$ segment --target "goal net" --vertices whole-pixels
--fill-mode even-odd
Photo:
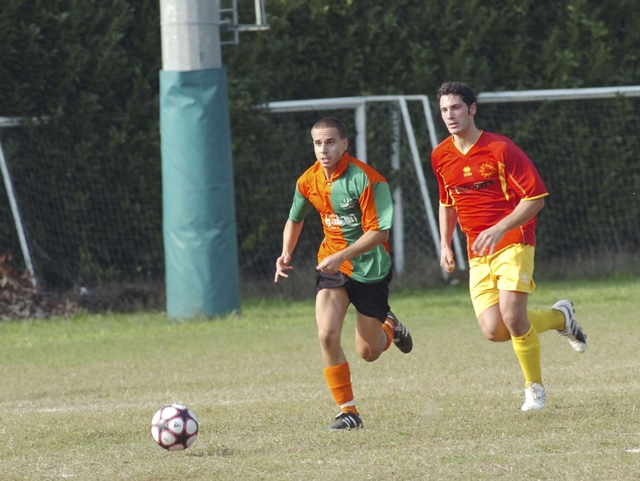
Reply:
[[[302,110],[284,102],[265,107],[232,112],[233,146],[239,262],[242,297],[313,296],[315,257],[323,233],[318,216],[312,213],[307,220],[293,260],[295,274],[283,283],[273,284],[274,263],[282,248],[282,230],[287,219],[298,176],[315,161],[309,128],[322,116],[338,116],[348,125],[351,152],[379,170],[388,180],[394,194],[396,217],[390,239],[395,276],[392,288],[441,286],[446,280],[438,263],[437,218],[437,184],[430,165],[431,148],[448,135],[439,116],[435,99],[422,96],[385,97],[314,100]],[[0,124],[0,142],[13,192],[0,182],[0,212],[5,220],[0,231],[0,251],[12,250],[16,267],[23,269],[27,263],[20,237],[24,238],[39,285],[52,289],[67,289],[133,281],[164,285],[161,179],[158,153],[139,142],[143,153],[128,151],[103,152],[97,139],[52,137],[48,124],[27,128]],[[636,276],[640,265],[640,87],[613,89],[579,89],[564,91],[483,93],[478,96],[477,126],[505,134],[521,146],[538,167],[551,195],[539,217],[536,277],[554,278],[603,276],[618,272]],[[457,255],[462,254],[456,276],[465,276],[464,237],[458,236]],[[22,227],[17,229],[10,199],[13,195]]]
[[[540,171],[550,193],[545,209],[539,214],[536,276],[540,278],[599,277],[618,273],[635,274],[640,266],[640,203],[638,198],[640,185],[640,87],[485,93],[479,95],[476,123],[481,129],[503,133],[513,139],[532,159]],[[280,253],[280,230],[286,218],[296,177],[314,161],[309,129],[322,116],[335,116],[344,120],[350,131],[351,153],[364,158],[388,179],[395,194],[401,191],[401,197],[396,197],[396,220],[391,238],[396,276],[395,286],[425,286],[443,283],[438,264],[438,245],[434,244],[429,209],[437,216],[437,186],[430,164],[430,149],[449,135],[440,119],[436,98],[426,104],[432,113],[425,113],[420,102],[407,102],[411,123],[399,122],[398,100],[382,102],[364,100],[364,112],[346,106],[351,98],[272,103],[269,117],[263,120],[272,140],[259,146],[276,149],[273,153],[256,153],[265,184],[264,197],[258,200],[254,220],[246,224],[247,217],[239,216],[241,235],[251,232],[251,242],[242,245],[242,258],[256,260],[256,278],[260,278],[258,265],[267,265],[272,272],[273,252]],[[312,262],[321,236],[319,222],[310,216],[294,259],[298,265],[308,259]],[[272,215],[274,209],[281,213],[273,226],[277,234],[271,243],[267,240],[269,228],[258,233],[257,225]],[[240,194],[251,192],[257,178],[251,175],[238,185]],[[358,133],[359,116],[364,116],[366,125],[364,137]],[[431,205],[425,202],[420,177],[424,177]],[[417,147],[422,169],[414,162]],[[416,142],[412,145],[409,129],[413,129]],[[306,278],[301,276],[294,284],[297,288]],[[278,288],[280,292],[288,288],[286,282]],[[459,267],[465,265],[457,254]],[[258,261],[267,252],[268,260]],[[398,246],[402,248],[402,256],[397,255]],[[467,250],[462,238],[462,252]]]
[[[47,290],[62,290],[138,280],[146,282],[162,282],[164,270],[161,217],[161,194],[160,171],[136,161],[136,157],[113,151],[113,157],[100,149],[96,139],[54,139],[47,124],[26,128],[16,124],[0,126],[0,148],[5,167],[0,185],[0,213],[5,221],[0,232],[0,250],[12,251],[16,268],[33,270],[39,286]],[[19,241],[22,234],[26,240],[26,246]],[[12,200],[17,205],[17,211],[11,207]]]

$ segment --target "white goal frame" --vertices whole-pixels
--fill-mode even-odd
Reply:
[[[407,136],[416,173],[431,234],[439,261],[440,252],[439,229],[430,198],[415,137],[414,129],[410,118],[407,105],[407,101],[419,101],[422,105],[432,150],[438,145],[438,141],[429,99],[426,95],[391,95],[389,96],[369,96],[281,101],[274,101],[262,106],[273,113],[286,113],[336,109],[354,109],[356,129],[356,155],[361,160],[367,163],[366,130],[366,103],[371,102],[393,102],[398,104]],[[640,96],[640,86],[609,87],[491,92],[482,92],[477,95],[478,103],[539,102],[544,101],[581,100]],[[401,189],[397,187],[393,193],[395,208],[395,214],[393,236],[393,246],[394,268],[401,276],[404,268],[404,231]],[[457,266],[461,270],[467,270],[466,253],[463,252],[457,227],[453,237],[453,244]],[[398,150],[394,147],[391,161],[393,170],[399,169]],[[448,280],[448,274],[442,269],[443,279]],[[397,132],[394,144],[399,141]]]
[[[431,202],[413,126],[409,113],[407,101],[419,101],[422,105],[432,150],[438,145],[435,128],[428,97],[424,95],[391,95],[387,96],[371,96],[279,101],[271,102],[263,106],[272,113],[287,113],[337,109],[355,109],[355,131],[356,157],[366,163],[367,159],[366,134],[367,127],[366,104],[376,102],[396,103],[399,107],[420,189],[421,195],[437,257],[438,265],[440,261],[440,239],[438,222]],[[395,187],[393,194],[395,210],[394,217],[393,244],[394,271],[402,277],[405,262],[404,241],[404,223],[401,187]],[[467,270],[466,257],[456,228],[453,240],[457,266],[461,270]],[[392,169],[399,170],[399,154],[397,146],[400,133],[398,128],[394,134],[393,151],[391,162]],[[449,274],[441,268],[442,277],[447,281]]]
[[[37,285],[37,279],[31,255],[26,238],[25,232],[16,196],[14,190],[12,181],[0,139],[0,169],[7,194],[24,260],[25,266],[29,273],[31,278],[31,283],[35,288]],[[24,123],[25,119],[21,117],[0,117],[0,128],[5,128],[18,127]],[[41,118],[32,118],[29,120],[35,124],[47,122],[50,118],[46,116]]]
[[[9,171],[3,149],[1,139],[0,142],[0,170],[2,174],[4,184],[7,194],[14,221],[26,268],[30,274],[32,284],[35,288],[37,284],[33,263],[27,241],[22,220]],[[16,123],[4,122],[4,118],[0,118],[0,126],[8,127],[19,125],[19,120]]]
[[[597,99],[621,97],[636,97],[640,96],[640,86],[622,86],[620,87],[609,87],[587,88],[565,89],[538,90],[518,91],[488,92],[479,93],[477,96],[478,103],[501,103],[512,102],[541,101],[580,100]]]

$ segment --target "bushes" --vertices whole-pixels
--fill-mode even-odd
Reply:
[[[6,0],[0,13],[0,36],[4,54],[0,62],[0,116],[49,117],[46,127],[0,131],[5,147],[14,153],[9,159],[14,183],[29,235],[30,244],[35,247],[35,262],[42,281],[51,286],[68,286],[76,282],[103,280],[116,276],[144,275],[162,269],[161,198],[157,94],[160,63],[159,15],[157,1],[130,2],[122,0],[90,2]],[[13,226],[7,222],[0,237],[7,247],[18,250],[12,237]],[[42,145],[38,152],[27,152],[33,145]],[[136,212],[136,218],[129,221],[129,212]],[[156,255],[148,259],[149,246]],[[3,216],[9,213],[4,205]]]
[[[267,3],[270,31],[242,34],[239,47],[223,47],[223,61],[228,69],[236,178],[243,188],[237,195],[237,215],[246,229],[239,231],[239,245],[244,256],[278,243],[282,214],[263,205],[271,194],[252,188],[239,177],[279,160],[277,151],[270,150],[269,119],[249,107],[275,100],[378,94],[433,94],[443,80],[461,79],[480,91],[578,87],[635,84],[640,76],[640,62],[636,47],[640,42],[640,12],[632,0],[583,0],[536,2],[404,0],[396,3],[380,0],[275,0]],[[37,263],[52,285],[68,285],[91,280],[96,282],[135,277],[161,278],[163,271],[158,102],[158,72],[161,67],[159,4],[158,0],[48,0],[4,0],[0,17],[0,116],[51,117],[47,127],[24,134],[36,144],[38,135],[49,143],[48,153],[11,165],[19,195],[24,199],[33,191],[51,207],[43,222],[30,224],[30,242],[36,246]],[[18,251],[13,225],[6,222],[0,232],[2,246]],[[637,159],[628,148],[621,168],[637,182]],[[34,202],[30,208],[23,201],[25,218],[44,214],[41,203]],[[609,179],[597,188],[620,191],[620,180]],[[10,144],[15,135],[0,129],[0,138]],[[0,204],[0,215],[10,219],[9,206]],[[517,139],[526,137],[526,130],[509,132]],[[257,199],[262,203],[258,219],[255,207]],[[34,180],[27,172],[42,172]],[[15,144],[12,148],[23,151],[26,147]],[[600,160],[585,157],[586,164]],[[240,2],[244,13],[251,7]]]

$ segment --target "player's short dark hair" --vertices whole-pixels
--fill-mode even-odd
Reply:
[[[327,128],[335,128],[338,132],[340,139],[344,139],[348,137],[346,125],[340,120],[336,118],[332,117],[326,117],[321,119],[315,123],[311,130],[312,131],[316,129]]]
[[[462,101],[469,107],[477,101],[476,96],[473,90],[467,85],[461,82],[453,81],[447,81],[442,84],[437,93],[437,98],[440,102],[440,98],[445,95],[454,95],[459,96]]]

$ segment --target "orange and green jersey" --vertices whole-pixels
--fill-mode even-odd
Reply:
[[[532,200],[547,196],[548,192],[535,166],[526,154],[512,141],[506,137],[495,133],[482,132],[475,143],[465,155],[457,148],[451,135],[432,151],[432,166],[439,184],[439,200],[441,205],[455,208],[461,228],[467,237],[468,252],[470,258],[478,256],[471,249],[473,242],[482,231],[494,225],[513,211],[521,200]],[[496,247],[496,251],[513,244],[521,243],[535,246],[536,216],[523,225],[506,233]]]
[[[384,177],[371,167],[345,152],[338,163],[335,171],[330,179],[326,178],[320,163],[316,161],[298,180],[289,219],[294,222],[301,222],[315,209],[319,214],[323,227],[324,237],[318,252],[318,262],[356,242],[365,232],[390,230],[393,222],[393,206],[390,188]],[[340,271],[357,281],[367,283],[378,282],[387,276],[391,267],[388,241],[340,265]]]

